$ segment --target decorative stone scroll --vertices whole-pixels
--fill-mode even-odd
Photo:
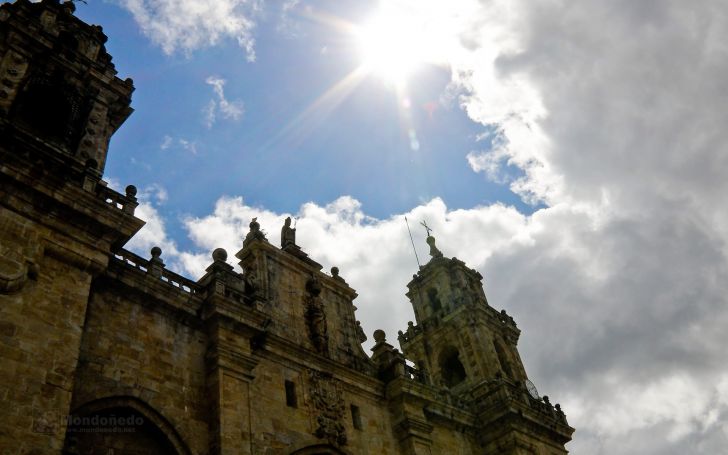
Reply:
[[[7,254],[0,257],[0,294],[10,294],[18,291],[22,289],[28,279],[35,279],[38,274],[38,267],[36,263],[30,260],[23,258],[18,255],[13,255]]]
[[[345,413],[345,404],[339,383],[331,375],[317,371],[312,370],[308,370],[311,403],[313,408],[315,418],[315,422],[313,434],[318,438],[327,440],[331,445],[347,445],[347,436],[343,421]]]
[[[23,229],[22,226],[12,223],[10,219],[0,221],[0,231],[9,238],[24,239],[24,245],[11,246],[0,237],[0,294],[11,294],[17,292],[23,288],[28,280],[35,280],[39,274],[39,262],[43,253],[43,248],[37,233]]]

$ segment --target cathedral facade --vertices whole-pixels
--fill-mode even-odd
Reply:
[[[270,243],[255,218],[235,255],[240,270],[232,268],[226,250],[213,250],[206,274],[196,282],[167,270],[159,247],[145,259],[122,247],[145,223],[135,217],[136,189],[129,185],[123,195],[107,187],[102,177],[110,137],[131,113],[132,81],[117,78],[101,27],[87,25],[74,16],[74,3],[16,1],[0,5],[0,404],[0,454],[407,454],[502,454],[563,455],[573,432],[559,406],[538,395],[527,376],[516,347],[520,332],[510,315],[490,306],[483,291],[481,275],[456,258],[445,258],[429,236],[430,260],[416,272],[407,287],[416,320],[393,337],[375,330],[371,356],[361,347],[367,337],[356,319],[354,302],[357,294],[333,267],[328,273],[298,246],[289,219],[283,224],[280,247]]]

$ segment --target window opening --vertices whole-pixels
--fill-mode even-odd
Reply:
[[[350,407],[353,426],[354,428],[358,430],[362,430],[361,416],[359,407],[355,405],[352,404]]]
[[[434,312],[435,312],[439,311],[442,307],[441,303],[438,296],[437,290],[434,288],[429,288],[427,292],[430,304],[433,311]]]
[[[296,395],[295,384],[293,381],[285,380],[285,385],[286,403],[288,407],[297,408],[297,399]]]

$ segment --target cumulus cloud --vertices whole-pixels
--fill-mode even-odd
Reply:
[[[727,446],[728,408],[717,399],[726,373],[722,348],[728,340],[722,329],[728,321],[726,294],[726,214],[719,197],[726,189],[728,132],[723,128],[728,82],[728,10],[722,2],[707,1],[689,5],[683,2],[540,2],[483,0],[480,10],[461,26],[462,49],[452,61],[453,83],[462,90],[461,104],[473,120],[496,129],[500,143],[493,149],[467,156],[473,169],[495,179],[504,165],[518,166],[525,174],[510,184],[525,200],[545,202],[550,208],[536,212],[531,221],[544,224],[531,245],[497,252],[483,265],[494,297],[516,313],[524,328],[523,348],[529,369],[568,399],[564,406],[577,430],[571,449],[576,453],[660,454],[665,453],[713,453],[713,448]],[[506,271],[517,279],[503,280]]]
[[[255,26],[254,18],[260,8],[259,0],[118,0],[120,4],[130,12],[143,32],[168,55],[178,51],[189,53],[195,50],[217,44],[224,39],[235,39],[245,51],[248,60],[255,61],[253,30]]]
[[[205,122],[208,128],[211,128],[219,115],[226,119],[239,120],[242,116],[244,112],[244,107],[242,101],[238,100],[229,101],[225,96],[224,91],[225,80],[214,76],[210,76],[206,79],[206,83],[212,87],[216,98],[211,99],[204,109]]]

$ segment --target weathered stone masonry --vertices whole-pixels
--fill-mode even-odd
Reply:
[[[282,248],[271,245],[255,219],[235,256],[243,273],[229,265],[227,251],[215,249],[205,275],[195,282],[165,269],[163,252],[155,247],[147,260],[122,248],[144,223],[135,217],[136,189],[130,185],[123,195],[108,188],[102,178],[109,139],[131,113],[132,81],[118,79],[100,27],[87,25],[75,17],[73,3],[19,1],[0,5],[0,404],[0,454],[38,454],[563,454],[573,431],[560,408],[534,391],[516,349],[520,332],[510,316],[489,306],[482,288],[482,276],[457,259],[444,257],[429,236],[431,257],[407,286],[416,319],[398,337],[402,352],[390,345],[383,331],[375,331],[371,357],[361,348],[366,337],[355,315],[355,293],[334,267],[329,275],[295,243],[295,230],[288,219],[282,229]]]

